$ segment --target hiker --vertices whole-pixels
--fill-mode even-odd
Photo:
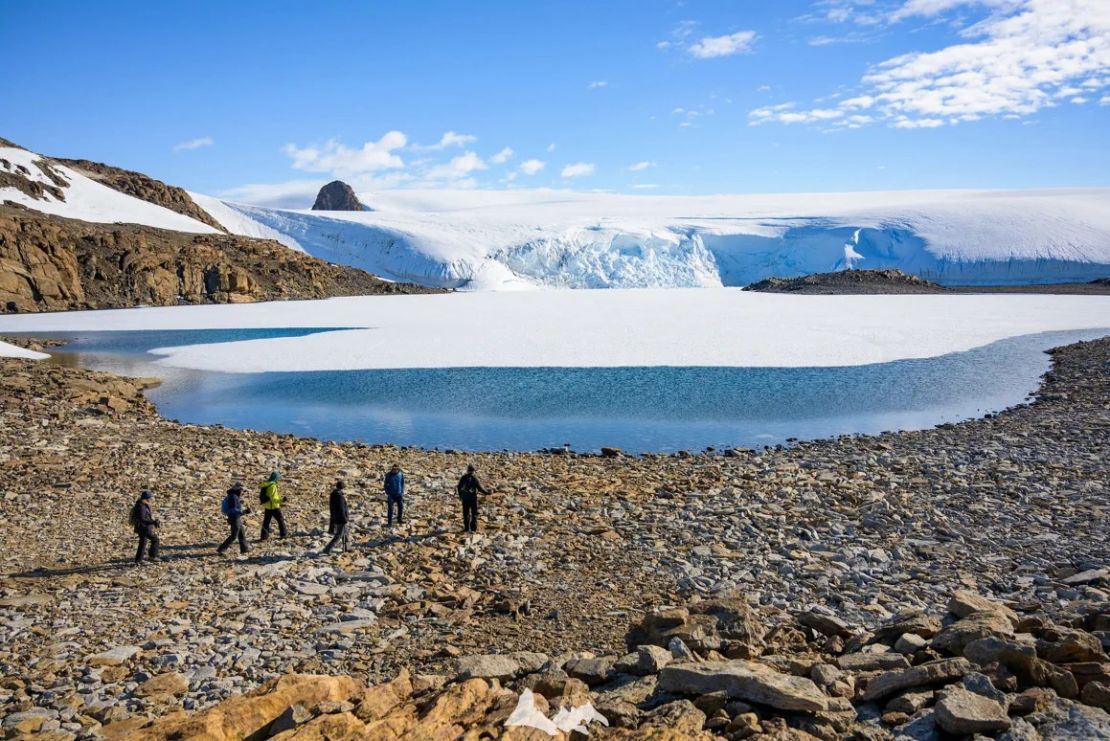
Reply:
[[[348,527],[349,515],[345,492],[345,484],[344,480],[337,480],[330,494],[329,503],[330,517],[334,532],[332,539],[324,548],[322,553],[326,555],[342,540],[343,549],[345,553],[348,548]]]
[[[155,519],[151,509],[152,491],[148,489],[142,491],[141,495],[132,508],[130,519],[135,532],[138,537],[138,546],[135,561],[136,566],[141,564],[148,542],[149,548],[147,560],[151,562],[159,561],[158,553],[160,544],[160,540],[155,530],[160,524],[159,520]]]
[[[264,510],[264,514],[259,541],[264,541],[268,539],[270,530],[270,524],[272,520],[276,520],[279,532],[279,537],[284,538],[288,535],[281,508],[283,501],[278,489],[278,483],[282,477],[277,470],[271,472],[269,478],[261,484],[259,500]]]
[[[243,506],[241,497],[244,488],[241,483],[236,482],[227,492],[221,503],[221,512],[226,517],[230,530],[230,534],[217,549],[218,555],[223,555],[230,546],[238,539],[240,554],[246,554],[249,550],[242,518],[246,514],[250,513],[250,508]]]
[[[457,493],[462,503],[464,527],[465,532],[476,532],[478,523],[478,493],[489,495],[489,491],[483,487],[475,474],[475,465],[467,465],[467,472],[459,481],[457,485]]]
[[[405,481],[403,472],[398,464],[394,464],[384,478],[384,488],[387,499],[387,527],[392,527],[394,506],[396,505],[398,525],[403,524],[404,494]]]

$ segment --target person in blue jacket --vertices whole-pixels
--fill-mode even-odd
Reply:
[[[240,554],[248,553],[249,549],[242,518],[245,514],[251,513],[249,507],[244,507],[241,500],[243,485],[237,482],[228,490],[221,504],[221,511],[227,519],[230,534],[218,548],[216,553],[223,555],[230,546],[238,539]]]
[[[384,488],[387,500],[387,526],[392,528],[394,505],[397,509],[397,524],[403,524],[404,497],[405,480],[403,472],[398,464],[394,464],[386,475],[384,481]]]

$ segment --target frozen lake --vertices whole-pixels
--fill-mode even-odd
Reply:
[[[328,439],[472,450],[531,450],[569,445],[577,451],[615,445],[633,453],[772,445],[793,437],[803,439],[898,429],[915,429],[982,415],[1023,401],[1049,365],[1045,348],[1106,335],[1108,330],[1071,330],[1008,338],[975,349],[938,356],[859,365],[824,367],[493,367],[303,371],[229,373],[171,367],[149,352],[152,348],[209,346],[281,338],[304,338],[336,328],[297,329],[260,328],[223,330],[173,330],[59,333],[73,340],[52,361],[135,375],[155,375],[166,382],[149,393],[163,415],[180,421],[287,432]]]

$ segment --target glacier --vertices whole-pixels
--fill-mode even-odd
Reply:
[[[230,231],[250,235],[281,234],[284,242],[330,262],[355,266],[392,280],[461,289],[712,287],[742,286],[772,276],[789,277],[846,268],[897,268],[943,284],[980,285],[1075,282],[1110,276],[1110,188],[999,191],[963,190],[774,195],[650,196],[546,190],[476,191],[388,191],[358,194],[373,212],[315,212],[224,202],[209,212]]]

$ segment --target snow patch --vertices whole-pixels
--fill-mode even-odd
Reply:
[[[37,360],[45,359],[50,357],[48,354],[27,349],[1,341],[0,342],[0,357],[21,358]]]
[[[171,210],[125,194],[93,180],[70,168],[25,150],[11,147],[0,147],[0,159],[9,162],[7,169],[30,180],[53,186],[53,182],[34,162],[45,159],[48,166],[68,183],[62,189],[65,197],[62,201],[47,193],[43,199],[34,198],[13,187],[0,187],[0,202],[10,201],[43,213],[95,223],[125,223],[142,225],[189,233],[218,233],[213,227]]]

